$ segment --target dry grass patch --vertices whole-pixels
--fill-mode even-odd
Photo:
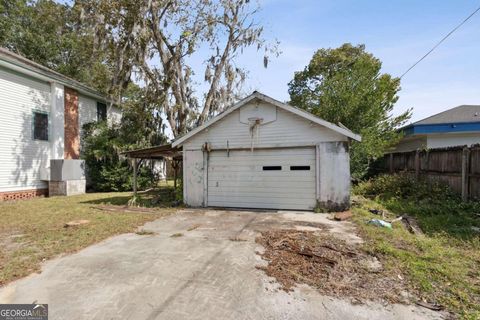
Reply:
[[[95,205],[104,204],[125,205],[131,197],[131,193],[92,193],[78,196],[43,198],[14,202],[0,202],[0,285],[27,275],[33,272],[39,271],[41,262],[61,254],[74,252],[114,235],[129,232],[135,232],[137,227],[163,216],[174,213],[176,209],[159,209],[155,212],[146,213],[110,212],[95,209]],[[67,228],[63,227],[69,222],[89,219],[89,223]]]

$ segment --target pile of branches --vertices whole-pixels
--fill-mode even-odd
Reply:
[[[258,266],[257,268],[265,271],[267,275],[275,278],[283,290],[290,291],[298,284],[306,284],[317,289],[322,294],[341,298],[348,297],[353,301],[362,303],[368,300],[383,301],[391,303],[408,303],[407,284],[403,277],[394,271],[383,268],[376,258],[369,255],[356,245],[350,245],[326,232],[318,233],[309,231],[286,230],[263,231],[256,241],[266,249],[260,256],[269,263],[265,266]]]

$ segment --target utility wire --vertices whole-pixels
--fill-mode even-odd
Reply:
[[[474,11],[465,19],[445,36],[429,51],[416,62],[409,68],[400,76],[400,79],[404,76],[417,65],[429,55],[450,36],[464,24],[470,19],[479,11],[480,11],[480,7],[479,7]]]

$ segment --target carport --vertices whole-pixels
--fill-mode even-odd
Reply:
[[[179,168],[181,167],[182,159],[182,155],[181,148],[172,147],[171,143],[163,145],[152,147],[122,152],[127,158],[131,160],[132,165],[133,169],[133,191],[135,196],[137,193],[137,179],[138,169],[141,164],[143,160],[164,160],[170,162],[173,169],[174,175],[174,188],[176,191]]]

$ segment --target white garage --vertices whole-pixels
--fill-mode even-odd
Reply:
[[[181,147],[183,154],[183,191],[185,204],[191,206],[301,210],[313,210],[317,205],[332,210],[342,210],[349,206],[350,181],[348,148],[350,139],[360,140],[359,136],[345,128],[329,123],[306,112],[282,103],[257,92],[249,96],[208,122],[173,142],[173,147]]]

